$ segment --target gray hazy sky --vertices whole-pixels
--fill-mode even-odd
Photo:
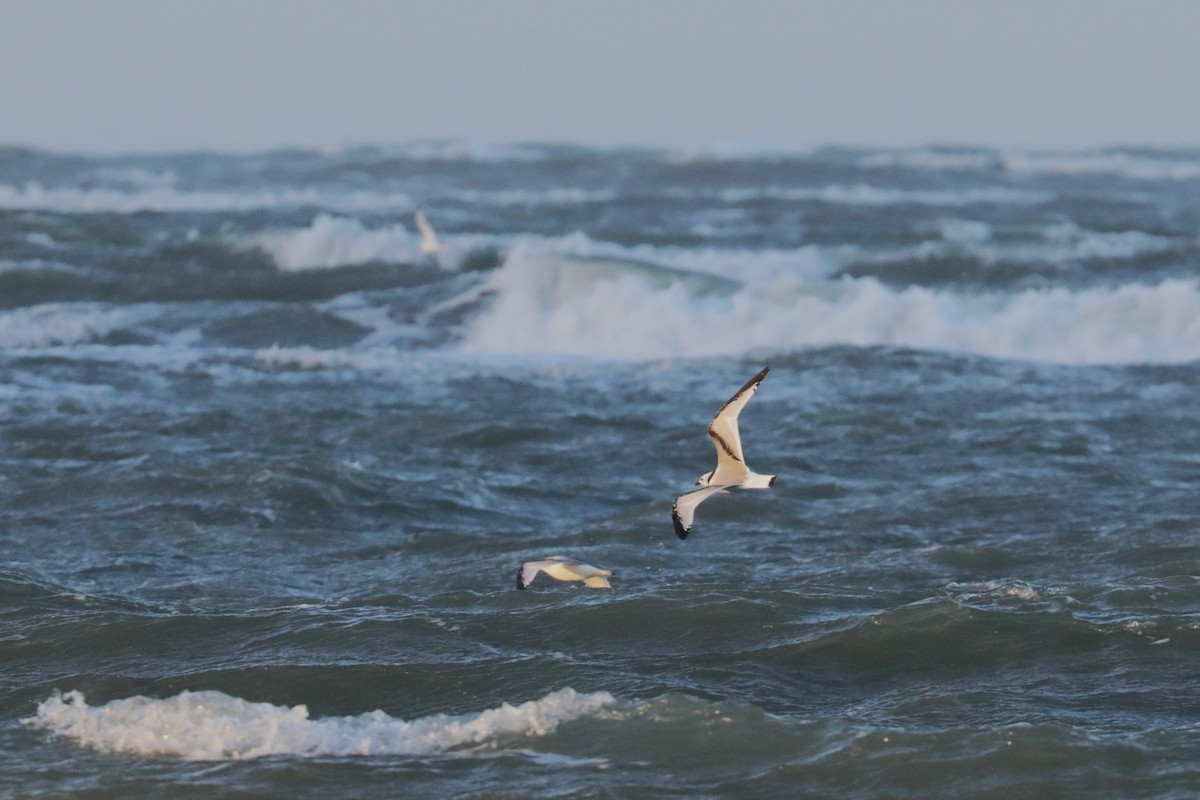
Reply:
[[[935,143],[981,144],[1044,149],[1075,149],[1117,144],[1200,147],[1200,3],[1189,0],[892,0],[502,0],[103,0],[0,0],[0,143],[109,153],[203,148],[242,151],[288,146],[330,148],[358,144],[397,144],[429,138],[504,143],[527,141],[699,148],[807,149],[826,144],[913,146]]]

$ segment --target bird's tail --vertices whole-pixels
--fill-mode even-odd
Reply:
[[[745,489],[761,489],[773,486],[777,477],[776,475],[765,475],[751,472],[738,488]]]

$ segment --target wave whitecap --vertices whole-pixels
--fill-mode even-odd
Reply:
[[[419,238],[400,224],[369,230],[358,220],[319,214],[307,228],[265,232],[253,237],[250,243],[267,252],[281,269],[290,270],[321,268],[374,261],[401,262],[415,262],[422,258]]]
[[[327,190],[309,187],[284,187],[239,191],[184,189],[171,185],[137,186],[133,188],[56,186],[47,186],[38,182],[30,182],[20,185],[0,184],[0,209],[45,211],[72,214],[106,213],[129,214],[148,211],[173,213],[184,212],[238,212],[262,209],[316,207],[348,212],[390,212],[409,211],[414,207],[411,198],[401,193]]]
[[[984,356],[1072,364],[1167,363],[1200,359],[1200,286],[1189,278],[1080,289],[1031,289],[1013,293],[936,289],[918,286],[892,288],[872,277],[828,277],[836,269],[817,248],[805,248],[758,264],[724,271],[738,280],[716,277],[698,260],[692,272],[637,262],[515,250],[489,280],[490,302],[467,327],[459,348],[469,352],[538,355],[559,354],[636,359],[737,355],[758,351],[781,352],[830,345],[889,346],[970,353]]]
[[[278,268],[286,271],[329,268],[371,262],[406,263],[410,264],[429,263],[430,255],[421,251],[421,235],[399,223],[378,228],[369,228],[356,219],[319,213],[308,227],[267,231],[236,241],[237,245],[255,247],[269,254]],[[446,237],[432,260],[445,269],[456,270],[478,251],[484,251],[493,246],[490,236],[470,236]]]
[[[769,187],[758,189],[724,189],[719,194],[720,199],[729,203],[746,203],[765,199],[798,202],[812,201],[833,205],[866,206],[910,205],[933,206],[1002,205],[1040,205],[1054,200],[1054,195],[1047,191],[1008,188],[1000,186],[943,190],[919,190],[886,188],[859,183],[850,185],[836,184],[815,188]]]
[[[1000,171],[1019,177],[1044,175],[1074,177],[1104,176],[1143,181],[1191,181],[1200,179],[1200,160],[1192,154],[1176,154],[1172,153],[1146,154],[1116,150],[1065,152],[1000,151],[965,149],[936,149],[921,148],[913,150],[886,150],[865,155],[857,162],[864,168],[903,168],[934,171],[985,172]]]
[[[141,316],[140,309],[107,307],[96,303],[54,303],[0,311],[0,351],[8,349],[32,349],[76,345],[90,342]]]
[[[561,724],[591,714],[616,701],[608,692],[582,694],[568,688],[516,706],[505,703],[496,708],[462,716],[434,715],[406,722],[378,711],[356,716],[311,719],[305,705],[287,707],[241,699],[216,691],[183,692],[171,698],[156,699],[139,696],[116,700],[100,706],[90,706],[80,692],[58,693],[38,705],[36,715],[22,721],[98,750],[143,755],[173,755],[188,760],[249,759],[272,755],[317,756],[387,755],[428,755],[448,752],[458,748],[494,746],[498,737],[538,737],[552,732]]]

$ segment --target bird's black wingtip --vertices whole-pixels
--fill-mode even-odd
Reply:
[[[690,531],[684,527],[679,517],[673,514],[672,517],[675,533],[680,540],[686,539]]]
[[[750,390],[756,390],[770,370],[769,366],[764,368],[745,383],[733,396],[729,402],[732,402],[746,392]]]
[[[522,590],[527,589],[527,585],[523,578],[523,564],[518,570],[516,582],[517,589]]]

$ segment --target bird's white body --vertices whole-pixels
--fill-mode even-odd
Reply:
[[[585,585],[591,588],[612,588],[607,578],[614,574],[612,570],[600,568],[572,559],[561,556],[552,556],[543,560],[523,562],[518,572],[517,585],[519,589],[526,589],[540,571],[557,580],[564,581],[583,581]]]
[[[421,237],[419,248],[421,253],[427,255],[436,255],[440,250],[442,245],[435,231],[426,218],[422,210],[415,211],[415,222]]]
[[[716,448],[717,464],[715,469],[700,476],[696,484],[702,488],[680,495],[673,504],[672,517],[676,532],[680,539],[686,538],[692,526],[696,507],[714,494],[734,489],[763,489],[774,485],[777,476],[754,473],[746,464],[743,452],[737,418],[770,370],[764,368],[731,397],[719,410],[708,427],[708,433]]]

